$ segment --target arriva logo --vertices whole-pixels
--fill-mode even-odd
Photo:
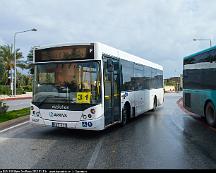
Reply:
[[[49,116],[52,117],[67,117],[67,114],[63,113],[57,113],[49,112]]]
[[[53,113],[51,112],[49,112],[49,116],[52,117],[53,117]]]

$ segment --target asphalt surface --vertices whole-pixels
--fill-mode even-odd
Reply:
[[[181,96],[181,94],[166,94],[164,105],[158,108],[157,112],[149,112],[131,121],[124,127],[114,126],[102,132],[98,132],[75,130],[53,128],[34,125],[27,123],[13,129],[4,132],[0,132],[0,168],[21,168],[19,169],[32,168],[44,169],[46,168],[55,169],[68,168],[83,169],[100,168],[105,169],[120,168],[150,169],[159,168],[189,169],[212,168],[216,168],[216,132],[185,113],[177,106],[176,102]]]
[[[2,102],[6,103],[9,107],[7,111],[16,110],[28,107],[30,107],[30,103],[32,99],[23,99],[19,100],[6,100]]]

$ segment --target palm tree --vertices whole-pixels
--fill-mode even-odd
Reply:
[[[3,76],[4,76],[5,85],[8,84],[9,84],[8,78],[10,70],[13,69],[14,69],[14,55],[13,48],[12,44],[11,46],[7,44],[7,45],[0,46],[0,62],[5,68],[5,72]],[[26,67],[25,63],[22,60],[21,62],[22,57],[23,59],[22,52],[20,52],[20,49],[16,49],[16,56],[17,64],[16,62],[17,67],[23,68],[22,69]]]

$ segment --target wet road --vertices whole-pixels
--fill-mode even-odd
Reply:
[[[164,105],[158,109],[155,113],[149,112],[131,121],[123,128],[116,126],[108,129],[102,132],[93,132],[77,130],[60,129],[38,126],[27,123],[21,126],[2,133],[0,133],[0,168],[78,168],[82,169],[85,168],[139,168],[143,169],[154,168],[216,168],[216,132],[201,123],[185,113],[177,106],[176,101],[182,96],[179,94],[166,94]]]
[[[28,107],[30,107],[30,104],[32,99],[24,99],[20,100],[11,100],[4,101],[2,102],[6,103],[9,107],[7,111],[16,110]]]

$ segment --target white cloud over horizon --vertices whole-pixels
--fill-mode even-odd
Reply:
[[[149,60],[163,65],[164,69],[165,78],[182,73],[182,61],[183,57],[195,52],[209,47],[209,43],[204,41],[202,42],[193,42],[192,38],[211,38],[214,44],[215,39],[214,32],[216,24],[214,21],[215,17],[216,1],[212,0],[153,0],[87,0],[83,1],[79,0],[63,0],[59,1],[49,0],[21,0],[17,1],[11,0],[1,0],[0,13],[0,41],[11,44],[13,41],[13,36],[14,32],[36,27],[38,31],[33,33],[30,32],[17,36],[17,44],[26,56],[31,46],[39,45],[72,42],[88,42],[99,41],[138,56],[145,58]]]
[[[5,43],[0,37],[0,45],[6,44]]]

